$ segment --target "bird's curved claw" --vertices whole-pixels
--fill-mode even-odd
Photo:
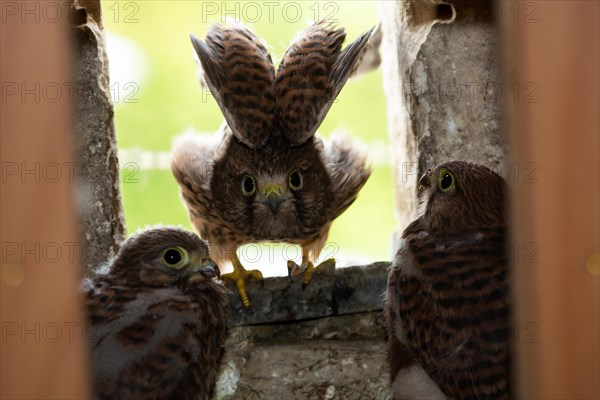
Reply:
[[[308,285],[311,281],[314,273],[321,273],[329,271],[333,271],[335,269],[336,261],[335,259],[327,259],[315,267],[312,262],[309,262],[307,266],[304,274],[304,278],[302,284],[303,291]]]
[[[312,280],[312,276],[316,268],[312,262],[308,262],[306,269],[304,273],[304,277],[302,283],[302,289],[303,291],[310,282]]]
[[[287,264],[288,268],[288,277],[291,283],[293,276],[303,273],[302,289],[304,290],[308,285],[311,282],[313,274],[333,270],[335,267],[336,262],[335,259],[327,259],[317,266],[316,266],[310,261],[300,266],[290,259]]]
[[[292,260],[288,260],[287,262],[288,274],[288,278],[290,282],[291,283],[293,279],[292,278],[300,273],[305,270],[295,262]]]

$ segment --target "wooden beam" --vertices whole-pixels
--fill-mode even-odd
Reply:
[[[0,397],[8,399],[75,399],[90,398],[88,381],[87,354],[81,333],[85,325],[78,295],[81,272],[77,256],[80,249],[75,211],[72,168],[73,164],[69,66],[70,54],[68,31],[69,3],[50,3],[49,9],[44,2],[14,1],[0,3],[2,14],[0,29],[1,117],[1,189],[0,200],[2,260],[0,272],[1,336],[0,347]]]
[[[512,165],[514,240],[512,250],[515,258],[516,334],[518,398],[591,399],[600,397],[600,279],[598,274],[600,181],[599,64],[600,35],[598,19],[600,9],[597,1],[538,1],[534,2],[499,2],[502,17],[506,47],[506,86],[504,90],[509,117],[511,145],[514,159]]]

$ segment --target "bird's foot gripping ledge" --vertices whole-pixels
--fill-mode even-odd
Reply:
[[[291,283],[294,277],[301,274],[303,275],[302,284],[303,290],[311,281],[314,273],[332,272],[335,268],[336,263],[335,259],[327,259],[321,263],[316,267],[312,262],[308,262],[300,266],[293,261],[289,260],[287,265],[288,269],[288,277]]]
[[[251,279],[262,286],[264,282],[262,274],[259,270],[246,270],[241,266],[234,269],[234,271],[230,273],[222,275],[221,278],[224,282],[225,281],[233,282],[237,288],[237,291],[239,295],[239,299],[245,308],[250,307],[251,304],[247,292],[245,283],[247,279]]]

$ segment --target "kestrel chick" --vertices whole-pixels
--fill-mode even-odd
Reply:
[[[365,156],[344,137],[340,136],[325,144],[315,134],[331,105],[349,77],[357,67],[370,36],[371,30],[341,51],[345,36],[344,29],[335,29],[323,22],[318,22],[305,31],[286,53],[276,73],[267,49],[254,34],[242,27],[215,26],[210,29],[204,42],[192,36],[192,42],[201,63],[205,79],[226,120],[219,143],[209,144],[194,136],[183,136],[175,142],[172,154],[172,171],[180,186],[183,201],[189,212],[192,223],[202,237],[208,242],[212,255],[220,266],[226,260],[233,264],[234,272],[223,276],[236,282],[243,304],[251,305],[245,289],[245,280],[248,276],[260,281],[263,275],[258,271],[245,271],[236,254],[236,248],[246,243],[273,241],[299,244],[302,248],[303,285],[309,284],[318,257],[326,241],[332,221],[349,207],[370,175]],[[287,268],[294,269],[295,263],[290,261]],[[333,259],[322,264],[334,265]]]
[[[134,235],[126,240],[116,258],[109,265],[99,269],[94,277],[85,281],[84,286],[89,322],[94,329],[90,330],[93,378],[96,393],[100,399],[209,399],[215,384],[228,322],[228,307],[225,287],[215,279],[219,273],[218,267],[209,256],[206,244],[194,234],[178,228],[154,228]]]
[[[420,216],[405,229],[400,248],[393,263],[388,279],[386,310],[388,322],[389,354],[395,398],[503,399],[512,397],[509,379],[510,354],[509,349],[510,327],[509,293],[506,246],[507,225],[506,208],[507,185],[501,177],[484,166],[458,161],[444,163],[425,173],[419,182],[421,201]]]

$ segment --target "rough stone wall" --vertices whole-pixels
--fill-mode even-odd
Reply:
[[[386,335],[382,312],[371,312],[286,323],[236,327],[231,329],[216,395],[216,399],[357,399],[373,399],[382,400],[390,398],[390,382],[386,356]]]
[[[125,230],[120,191],[118,158],[113,117],[114,111],[110,93],[108,62],[103,34],[99,0],[73,2],[72,13],[74,56],[72,71],[74,94],[74,121],[77,163],[75,170],[77,182],[77,201],[79,210],[82,257],[82,264],[86,273],[114,256],[125,236]]]
[[[377,263],[367,266],[345,268],[316,274],[310,284],[302,291],[300,279],[290,282],[287,277],[266,278],[264,286],[248,282],[247,289],[253,305],[249,310],[242,307],[235,287],[231,284],[232,325],[215,397],[220,400],[275,399],[371,399],[382,400],[390,398],[390,383],[386,352],[386,332],[383,311],[383,298],[389,263]]]
[[[447,160],[458,159],[483,163],[503,175],[506,150],[502,112],[501,84],[499,67],[500,47],[494,1],[463,1],[407,0],[398,2],[382,0],[379,5],[383,31],[382,54],[382,67],[388,106],[389,133],[392,146],[392,158],[396,185],[395,189],[400,232],[416,217],[417,203],[416,193],[418,177],[427,169]]]

